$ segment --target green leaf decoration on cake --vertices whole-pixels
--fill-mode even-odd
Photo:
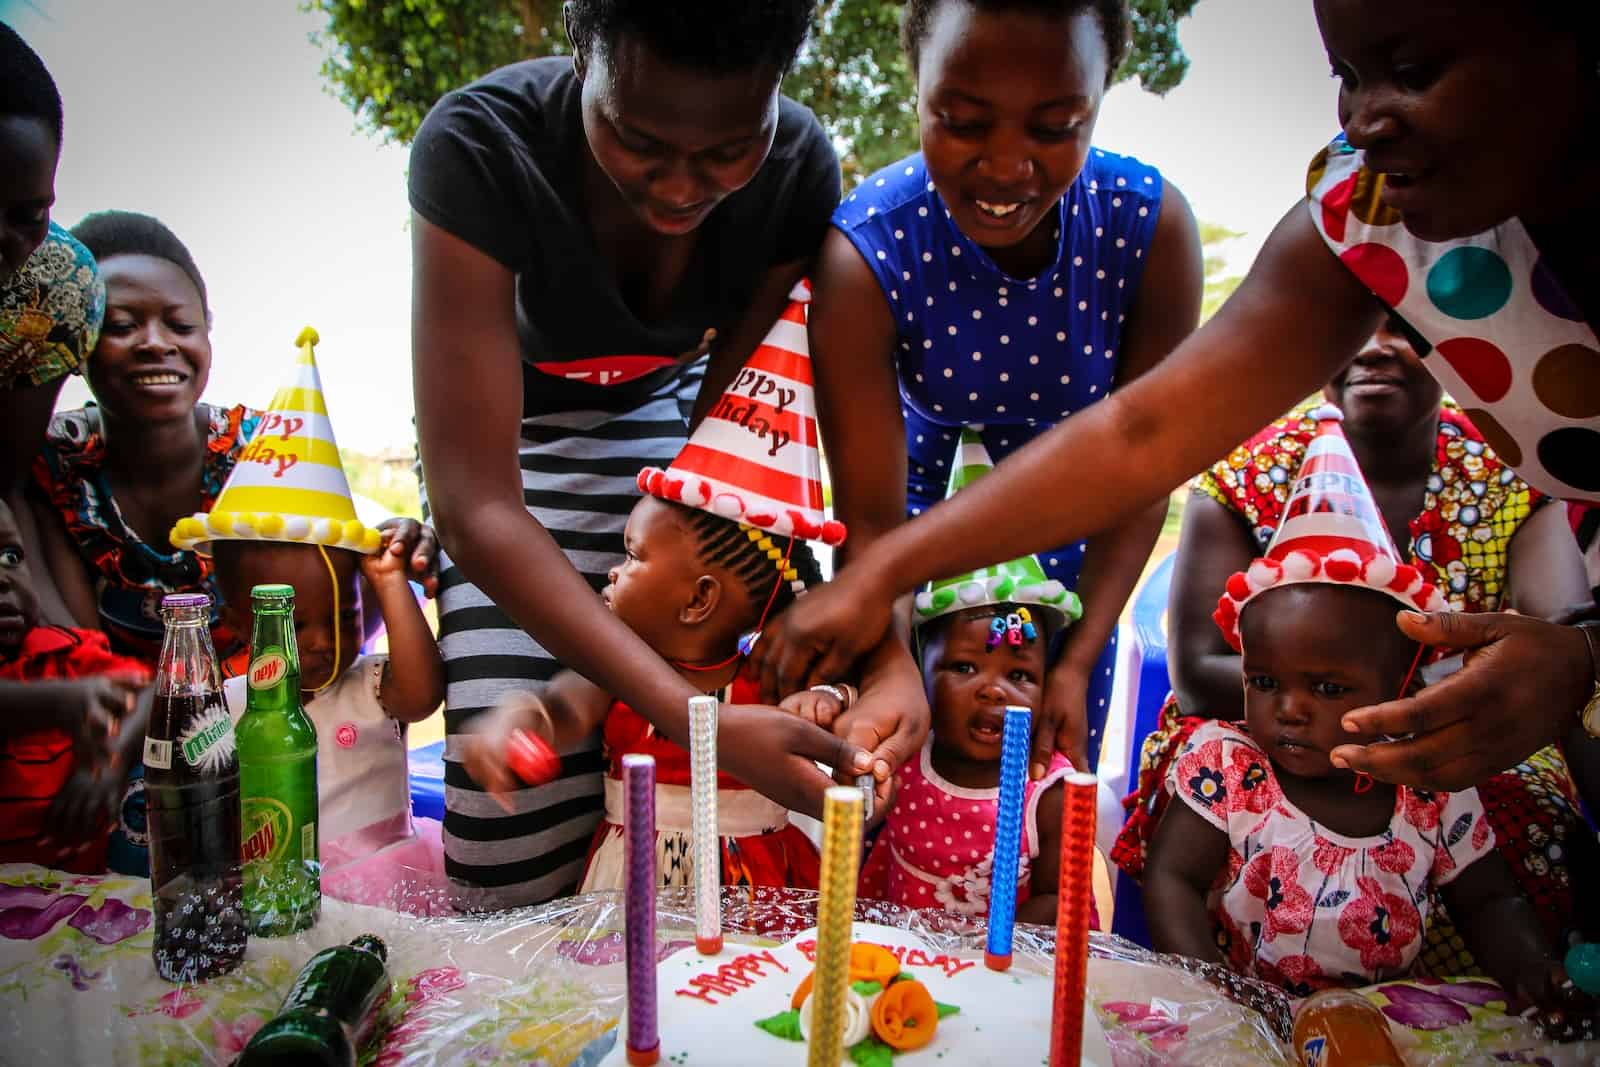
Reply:
[[[893,1049],[875,1036],[869,1036],[848,1049],[851,1061],[859,1067],[892,1067],[893,1059]]]
[[[757,1020],[755,1025],[770,1034],[783,1039],[802,1043],[804,1039],[799,1022],[799,1012],[795,1010],[787,1010],[765,1019]]]
[[[883,988],[881,983],[874,981],[859,981],[849,985],[852,990],[865,998],[870,997],[882,992]]]
[[[903,971],[892,978],[890,984],[892,985],[899,982],[915,980],[909,975]]]
[[[960,1010],[958,1006],[935,1001],[935,1005],[939,1020],[958,1013]]]

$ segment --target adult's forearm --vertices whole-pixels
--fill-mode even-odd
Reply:
[[[586,677],[613,696],[628,703],[673,742],[687,743],[687,699],[695,691],[629,628],[613,616],[540,523],[520,507],[484,506],[470,512],[471,523],[456,523],[455,501],[439,500],[435,512],[436,529],[451,558],[463,574],[558,661]]]

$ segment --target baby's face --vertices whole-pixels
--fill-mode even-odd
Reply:
[[[989,613],[955,617],[929,644],[924,655],[924,677],[932,713],[932,730],[940,748],[975,762],[993,762],[1000,759],[1005,707],[1018,705],[1037,712],[1042,694],[1046,653],[1044,636],[1015,647],[1003,641],[991,651],[987,646],[993,615]]]
[[[633,507],[624,531],[625,556],[622,562],[609,571],[607,586],[600,592],[606,606],[657,652],[674,648],[680,641],[678,612],[694,598],[696,577],[704,571],[698,565],[697,544],[675,508],[647,494]]]
[[[253,542],[238,546],[229,562],[226,589],[231,616],[247,635],[252,621],[250,591],[257,584],[285,583],[295,588],[294,624],[301,671],[302,690],[307,693],[322,687],[349,668],[360,651],[362,608],[357,555],[345,549],[328,548],[326,564],[314,545]],[[334,571],[330,579],[329,563]]]
[[[38,623],[38,604],[28,563],[25,557],[18,528],[10,510],[4,502],[0,500],[0,655],[10,655],[16,652],[26,635]]]
[[[1295,584],[1267,591],[1248,604],[1241,616],[1246,720],[1250,734],[1281,770],[1300,777],[1325,777],[1335,772],[1328,752],[1354,738],[1341,727],[1341,717],[1347,711],[1397,698],[1408,662],[1407,643],[1393,622],[1398,604],[1390,598],[1363,588],[1322,584]]]

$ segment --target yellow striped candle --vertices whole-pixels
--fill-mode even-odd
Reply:
[[[848,981],[849,957],[863,821],[862,790],[852,787],[831,787],[825,792],[817,928],[817,941],[811,1029],[808,1038],[808,1067],[837,1067],[843,1060],[844,1007]]]

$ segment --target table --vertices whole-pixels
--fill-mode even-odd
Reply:
[[[386,939],[394,988],[383,1010],[383,1037],[362,1061],[368,1064],[588,1065],[608,1046],[623,1002],[621,907],[617,894],[595,894],[499,914],[420,919],[327,898],[317,927],[286,939],[253,940],[240,970],[201,986],[173,987],[154,975],[148,881],[120,876],[82,877],[25,865],[0,866],[0,1061],[52,1064],[226,1065],[276,1007],[294,975],[312,952],[369,931]],[[1292,1057],[1261,1015],[1219,998],[1214,988],[1173,962],[1114,938],[1095,935],[1088,979],[1093,1002],[1120,1064],[1291,1065]],[[1367,992],[1397,1022],[1396,1033],[1414,1067],[1486,1061],[1497,1052],[1519,1061],[1574,1065],[1597,1062],[1600,1046],[1541,1046],[1529,1025],[1493,1010],[1491,984],[1388,983]],[[800,890],[728,890],[724,894],[724,925],[732,940],[771,944],[814,924],[816,894]],[[910,930],[940,951],[982,951],[982,933],[943,915],[862,901],[856,917]],[[693,904],[687,892],[667,890],[659,898],[659,932],[665,953],[693,943]],[[1041,973],[1049,971],[1053,930],[1019,924],[1014,965]]]

